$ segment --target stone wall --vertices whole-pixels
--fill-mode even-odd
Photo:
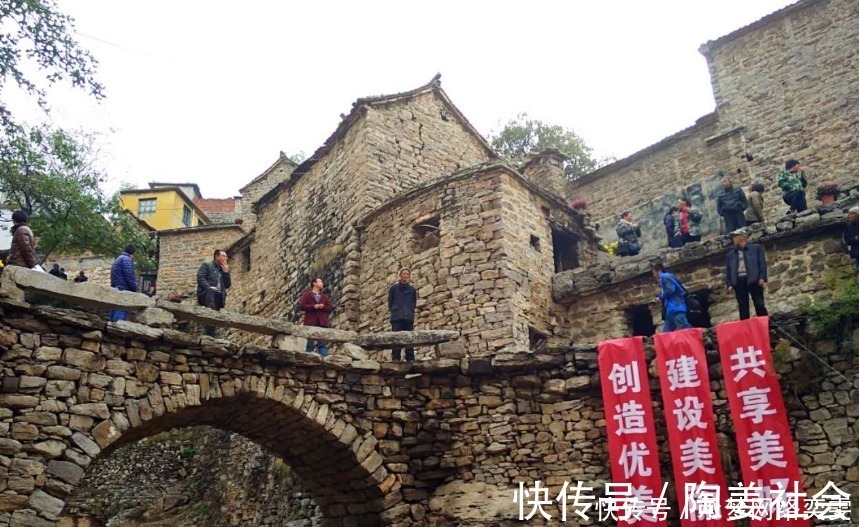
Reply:
[[[113,259],[94,256],[85,256],[63,255],[58,258],[45,263],[46,270],[50,270],[55,262],[59,264],[61,268],[65,268],[70,281],[78,276],[79,271],[83,270],[91,283],[110,286],[110,273]]]
[[[595,261],[597,254],[595,240],[586,234],[583,217],[547,195],[538,193],[533,186],[509,168],[499,165],[486,165],[464,171],[406,194],[379,209],[362,221],[360,293],[361,330],[379,331],[390,328],[387,301],[388,288],[396,281],[399,268],[410,267],[419,298],[416,328],[448,328],[460,331],[465,349],[471,355],[493,353],[508,348],[529,349],[529,325],[545,331],[552,301],[550,280],[554,272],[553,225],[579,238],[578,253],[582,265]],[[464,351],[444,344],[441,349],[456,353]]]
[[[817,204],[814,189],[822,183],[837,182],[844,187],[859,183],[859,157],[856,139],[859,134],[859,104],[853,95],[859,88],[855,50],[859,44],[859,17],[850,0],[805,0],[700,48],[707,60],[717,106],[716,113],[705,115],[693,126],[635,154],[585,176],[572,186],[572,197],[587,200],[606,240],[615,240],[614,226],[621,211],[630,210],[642,223],[646,251],[667,245],[661,218],[677,198],[685,194],[705,210],[706,232],[715,233],[718,221],[713,200],[718,190],[718,181],[713,176],[720,169],[735,178],[735,185],[746,187],[758,179],[768,188],[764,196],[765,216],[780,216],[787,210],[774,179],[786,160],[795,157],[803,164],[810,180],[807,196],[811,205]]]
[[[355,108],[320,150],[298,168],[290,181],[275,188],[257,202],[257,222],[251,249],[251,269],[247,279],[233,292],[249,302],[245,308],[263,315],[301,319],[296,301],[314,276],[323,277],[335,308],[331,322],[338,327],[355,327],[358,322],[358,274],[357,241],[354,236],[353,223],[378,205],[411,186],[487,159],[489,150],[465,126],[437,92],[437,86],[430,85],[411,94],[358,101]],[[239,263],[239,255],[232,254],[231,265]]]
[[[175,295],[196,296],[196,274],[201,263],[212,260],[215,248],[225,250],[245,233],[239,225],[214,225],[159,232],[159,263],[157,289],[159,297],[169,297]]]
[[[256,215],[253,211],[253,207],[261,197],[270,191],[276,186],[283,182],[290,176],[297,166],[297,164],[289,159],[282,151],[279,157],[274,164],[261,174],[255,178],[241,189],[242,196],[241,201],[241,216],[243,219],[243,225],[246,230],[250,230],[256,222]]]
[[[669,267],[691,293],[707,292],[711,322],[715,324],[738,318],[734,295],[727,292],[725,284],[725,255],[731,244],[729,237],[718,237],[677,250],[666,249],[632,258],[615,258],[593,266],[557,275],[553,278],[554,296],[558,301],[570,305],[564,320],[559,322],[557,332],[576,344],[593,344],[604,338],[630,335],[631,325],[628,310],[634,306],[647,306],[658,292],[658,286],[650,274],[650,266],[659,260]],[[795,218],[784,217],[775,222],[752,226],[750,240],[765,247],[770,281],[766,289],[766,302],[771,313],[785,314],[797,312],[808,302],[826,300],[833,292],[827,281],[828,276],[850,272],[851,264],[841,241],[845,211],[855,201],[843,200],[838,208],[828,207],[809,211]],[[651,305],[650,309],[654,322],[661,327],[660,305]]]

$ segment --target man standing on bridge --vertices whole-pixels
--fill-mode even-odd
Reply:
[[[111,287],[121,291],[138,292],[137,281],[133,259],[136,252],[136,247],[130,244],[125,247],[124,252],[113,262],[111,269]],[[127,320],[128,312],[123,310],[111,310],[108,315],[110,321],[114,321]]]
[[[304,312],[303,323],[306,326],[322,327],[325,328],[329,327],[328,315],[334,310],[327,295],[322,292],[324,285],[323,279],[316,277],[311,280],[311,289],[302,294],[299,300],[299,307]],[[310,354],[316,347],[320,356],[325,357],[328,353],[326,341],[308,339],[306,350]]]
[[[227,255],[225,251],[216,248],[212,261],[202,263],[197,273],[197,296],[199,304],[219,312],[225,305],[227,291],[231,286],[230,270],[227,261]],[[204,335],[214,337],[214,327],[204,325],[202,329]]]
[[[390,287],[388,297],[388,303],[391,319],[392,331],[412,331],[414,327],[415,310],[418,297],[417,290],[409,283],[410,277],[410,269],[404,268],[399,271],[399,282]],[[415,359],[414,348],[407,348],[405,360],[410,363]],[[392,349],[392,361],[401,361],[401,349]]]

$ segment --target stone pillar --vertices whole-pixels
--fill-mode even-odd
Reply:
[[[567,193],[567,184],[564,172],[564,163],[570,158],[556,149],[550,148],[535,154],[531,154],[528,159],[519,167],[519,171],[529,180],[544,190],[552,193],[564,199]]]

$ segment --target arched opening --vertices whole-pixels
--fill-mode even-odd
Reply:
[[[353,425],[334,415],[327,405],[312,401],[309,405],[300,389],[295,396],[280,400],[246,392],[230,397],[214,398],[195,406],[174,409],[147,420],[131,405],[126,405],[126,416],[114,415],[101,423],[127,422],[129,426],[123,431],[115,428],[106,432],[96,427],[84,434],[92,443],[72,439],[62,459],[88,459],[87,453],[101,459],[128,444],[172,430],[198,426],[207,426],[239,434],[282,459],[295,474],[321,511],[323,526],[375,526],[384,524],[381,513],[391,505],[385,502],[386,492],[391,489],[393,476],[389,476],[376,449],[377,442],[370,434],[362,435]],[[45,487],[51,496],[67,500],[80,482],[81,474],[70,476],[52,468],[49,463],[47,470],[49,483]],[[105,446],[100,453],[86,452],[86,446],[94,447],[96,441]],[[76,525],[65,519],[57,524],[63,527]],[[98,467],[98,463],[86,463],[89,469]],[[19,510],[16,514],[28,514]]]

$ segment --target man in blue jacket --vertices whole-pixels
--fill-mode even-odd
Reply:
[[[133,258],[136,253],[136,247],[130,244],[125,247],[124,252],[113,262],[111,269],[111,287],[121,291],[138,292],[137,280]],[[128,312],[123,310],[111,310],[108,315],[110,321],[127,320]]]
[[[746,229],[740,229],[730,233],[735,247],[728,252],[726,262],[726,284],[729,292],[734,292],[737,300],[741,321],[750,318],[749,299],[750,295],[754,305],[756,316],[768,316],[764,300],[764,287],[768,279],[764,250],[761,245],[748,242]]]
[[[672,273],[668,272],[663,264],[658,263],[653,265],[651,272],[654,278],[659,282],[661,288],[661,292],[657,299],[664,305],[664,321],[663,332],[665,333],[674,331],[680,329],[686,329],[692,327],[687,318],[687,306],[685,298],[685,290],[679,281]]]

